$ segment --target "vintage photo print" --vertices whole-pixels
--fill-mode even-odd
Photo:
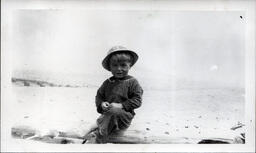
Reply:
[[[2,33],[2,53],[1,64],[2,70],[1,95],[1,142],[4,151],[116,151],[120,150],[125,151],[215,151],[252,151],[255,146],[254,132],[255,126],[255,81],[255,51],[252,47],[255,43],[255,14],[250,14],[256,9],[249,4],[255,4],[255,0],[244,3],[237,1],[233,1],[228,5],[225,1],[211,2],[207,4],[200,1],[193,5],[189,2],[165,1],[113,1],[107,2],[97,1],[18,1],[12,0],[2,2],[4,10],[2,15],[4,19],[1,27]]]

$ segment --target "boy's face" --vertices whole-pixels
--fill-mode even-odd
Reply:
[[[128,75],[128,74],[130,67],[131,63],[127,61],[121,60],[116,61],[114,60],[110,60],[110,69],[112,73],[115,78],[123,78]]]

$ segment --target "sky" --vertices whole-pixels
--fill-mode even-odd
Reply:
[[[102,60],[106,55],[109,49],[116,45],[121,45],[137,52],[139,56],[139,60],[131,70],[131,73],[141,78],[164,77],[170,77],[181,78],[191,80],[232,84],[238,86],[244,86],[244,77],[245,31],[245,18],[243,12],[235,11],[182,11],[178,12],[170,11],[113,11],[93,10],[89,11],[81,10],[18,10],[12,17],[12,21],[9,26],[12,46],[12,63],[13,71],[21,71],[32,70],[46,72],[77,74],[85,74],[106,75],[110,73],[105,71],[101,65]]]

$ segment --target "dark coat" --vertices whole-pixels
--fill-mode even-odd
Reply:
[[[141,106],[143,90],[140,85],[138,81],[133,77],[128,75],[124,78],[120,80],[113,77],[110,78],[104,81],[100,88],[98,89],[96,97],[96,105],[98,113],[104,114],[103,113],[103,111],[101,107],[101,103],[106,101],[110,103],[120,103],[123,105],[123,109],[127,112],[129,112],[133,115],[135,115],[134,109],[135,109]]]

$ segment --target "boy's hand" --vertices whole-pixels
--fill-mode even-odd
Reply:
[[[124,106],[120,103],[111,103],[110,106],[114,108],[118,108],[122,109],[123,107]]]
[[[108,102],[103,102],[101,105],[102,108],[105,112],[107,110],[110,105],[110,103]]]

